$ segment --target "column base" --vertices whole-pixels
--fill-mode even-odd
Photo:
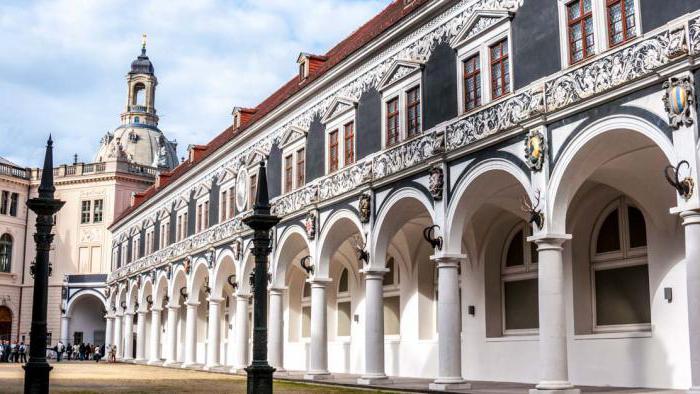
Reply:
[[[145,359],[137,359],[133,361],[136,364],[140,364],[144,365],[147,364],[147,360]]]
[[[531,394],[580,394],[580,389],[574,387],[570,382],[566,381],[543,381],[538,384],[534,389],[530,389],[529,392]]]
[[[459,379],[438,379],[429,385],[429,389],[435,391],[442,391],[463,390],[467,390],[471,389],[471,384],[463,380]]]
[[[700,394],[700,386],[696,386],[689,388],[687,391],[688,394]]]
[[[242,366],[237,366],[239,367],[234,367],[230,369],[230,372],[234,374],[240,374],[247,375],[247,371],[244,369],[248,367]]]
[[[310,380],[314,381],[321,380],[326,380],[331,378],[333,376],[329,373],[331,372],[324,371],[326,372],[309,372],[304,375],[304,380]]]
[[[159,366],[163,366],[165,365],[163,361],[161,360],[150,360],[152,361],[148,361],[147,365]]]
[[[181,368],[192,369],[202,369],[203,365],[204,364],[192,363],[188,363],[190,364],[185,363],[183,364],[182,364]]]
[[[385,375],[368,375],[366,376],[362,376],[357,379],[357,384],[362,385],[388,384],[392,384],[392,380]]]
[[[180,362],[176,361],[167,361],[167,360],[161,365],[164,367],[178,367],[182,364]]]
[[[536,389],[531,389],[529,390],[529,394],[579,394],[581,393],[580,389],[576,388],[556,389],[540,389],[534,388]]]
[[[204,365],[202,369],[202,370],[207,371],[209,371],[221,367],[221,365],[219,364],[214,364],[212,365]]]
[[[273,374],[274,377],[285,377],[290,375],[290,374],[287,370],[281,369],[277,369]]]

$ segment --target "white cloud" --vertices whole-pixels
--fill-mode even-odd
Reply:
[[[24,165],[40,166],[43,141],[49,132],[54,133],[57,145],[56,158],[58,162],[71,162],[73,153],[78,153],[82,160],[91,161],[101,136],[118,125],[126,94],[124,78],[130,63],[138,53],[141,32],[149,33],[148,54],[154,64],[159,82],[155,104],[161,116],[160,127],[170,139],[178,139],[181,157],[187,144],[207,142],[230,124],[230,112],[233,105],[254,106],[294,75],[296,55],[301,51],[323,53],[365,22],[387,4],[388,0],[158,0],[56,0],[24,1],[3,1],[0,7],[0,41],[4,54],[0,59],[0,155]]]

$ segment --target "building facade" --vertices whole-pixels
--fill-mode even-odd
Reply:
[[[65,344],[78,342],[102,344],[105,339],[105,318],[107,303],[105,281],[110,270],[112,235],[106,227],[129,206],[133,195],[144,190],[154,183],[157,172],[170,169],[176,165],[175,143],[167,140],[157,126],[154,104],[156,80],[144,46],[141,55],[135,60],[127,77],[129,103],[121,117],[123,125],[103,138],[94,162],[88,163],[77,162],[54,168],[55,196],[66,203],[55,217],[54,232],[55,236],[50,255],[52,266],[49,281],[48,326],[48,346],[52,346],[60,340]],[[26,201],[38,195],[42,169],[24,168],[0,158],[0,339],[28,342],[31,319],[33,288],[32,267],[35,255],[33,236],[37,216],[26,208]],[[147,93],[144,105],[135,98],[139,88]]]
[[[324,55],[300,54],[299,74],[255,108],[235,107],[232,125],[206,145],[191,147],[187,160],[170,172],[160,173],[154,186],[134,197],[133,204],[112,225],[112,270],[108,278],[107,342],[117,343],[120,359],[149,363],[240,370],[251,360],[251,231],[242,224],[254,198],[259,161],[265,160],[274,213],[282,219],[273,232],[273,251],[269,267],[269,358],[276,370],[303,370],[309,379],[322,379],[333,373],[358,373],[362,384],[398,376],[434,378],[433,389],[467,387],[470,380],[528,382],[542,392],[575,392],[578,385],[687,388],[700,386],[700,195],[697,191],[698,139],[695,93],[700,42],[700,13],[693,2],[637,0],[461,0],[398,0]]]

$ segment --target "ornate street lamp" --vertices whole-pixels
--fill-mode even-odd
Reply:
[[[268,273],[268,256],[271,250],[270,239],[270,229],[279,222],[279,218],[271,214],[271,207],[269,203],[268,190],[264,160],[260,164],[258,177],[257,192],[253,209],[253,214],[242,221],[254,230],[253,241],[253,254],[255,258],[254,281],[254,309],[253,357],[252,364],[246,368],[247,374],[247,394],[261,394],[272,393],[274,368],[269,365],[267,359],[267,301]]]
[[[51,233],[53,222],[53,215],[57,213],[65,203],[54,198],[55,189],[53,179],[52,139],[50,135],[47,144],[38,197],[28,200],[27,205],[37,216],[34,238],[36,246],[36,257],[34,269],[34,278],[32,316],[30,338],[30,359],[23,367],[25,371],[24,393],[49,393],[49,373],[52,368],[46,360],[47,321],[47,308],[48,280],[50,275],[49,258],[50,246],[54,237]]]

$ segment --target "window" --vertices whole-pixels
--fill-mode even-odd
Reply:
[[[594,331],[645,330],[650,329],[651,318],[647,255],[646,225],[642,212],[623,197],[615,201],[604,211],[595,228],[591,251],[591,274],[592,284]]]
[[[131,257],[132,255],[131,261],[134,261],[141,257],[140,254],[140,236],[134,236],[132,239],[132,252]]]
[[[180,241],[186,238],[187,236],[188,213],[185,211],[178,215],[177,221],[176,234],[176,241]]]
[[[346,166],[354,163],[355,159],[354,144],[355,146],[354,129],[354,122],[351,122],[344,125],[344,161],[343,165]]]
[[[465,111],[473,109],[481,105],[481,87],[480,64],[480,59],[478,54],[477,54],[470,57],[463,62],[464,96],[464,107]]]
[[[337,336],[351,336],[351,300],[349,290],[349,285],[348,270],[344,268],[341,274],[338,282],[337,299]]]
[[[209,200],[199,203],[196,210],[195,224],[196,232],[200,232],[208,228],[209,222]]]
[[[3,234],[0,238],[0,272],[7,273],[11,272],[12,247],[13,242],[12,237],[8,234]]]
[[[256,197],[257,189],[257,174],[253,174],[252,176],[251,174],[249,181],[250,181],[249,186],[249,208],[251,209],[253,208]]]
[[[506,38],[490,47],[491,79],[492,99],[498,98],[510,92],[510,82],[508,52],[508,42]]]
[[[538,290],[537,265],[538,255],[536,244],[527,242],[526,237],[530,232],[528,224],[523,222],[517,225],[511,233],[506,243],[501,268],[502,294],[502,304],[503,334],[531,334],[536,333],[539,325]]]
[[[153,236],[154,234],[154,230],[155,229],[151,228],[146,231],[145,246],[145,255],[149,255],[153,252],[154,240]]]
[[[91,211],[91,201],[82,201],[81,204],[81,224],[83,224],[90,223]]]
[[[7,191],[2,191],[0,202],[0,214],[7,215],[8,211],[9,197],[9,192]]]
[[[103,201],[104,200],[100,199],[98,200],[94,200],[93,215],[93,222],[96,223],[101,223],[103,220]]]
[[[293,185],[293,155],[291,154],[284,157],[284,168],[285,166],[284,175],[284,188],[283,192],[286,193],[292,191]]]
[[[303,338],[310,338],[311,318],[311,291],[310,284],[305,280],[302,295],[302,330],[301,330]]]
[[[296,186],[299,187],[303,186],[305,182],[305,148],[299,148],[296,153],[296,178],[297,182]]]
[[[221,222],[225,221],[228,217],[227,210],[227,206],[228,200],[227,195],[228,191],[224,189],[221,193],[219,205],[219,222]]]
[[[10,216],[16,217],[17,216],[18,204],[18,200],[19,196],[18,193],[11,193],[10,206],[9,212]]]
[[[421,120],[420,97],[420,87],[414,87],[407,91],[406,95],[407,101],[406,107],[407,119],[407,133],[408,139],[419,134],[421,130]]]
[[[159,243],[159,249],[161,249],[165,247],[169,244],[169,222],[164,222],[160,224]]]
[[[386,267],[389,271],[385,273],[383,280],[384,308],[383,306],[384,316],[384,325],[385,335],[400,335],[400,303],[399,280],[399,271],[397,266],[393,257],[388,256],[386,262]]]
[[[235,213],[235,198],[236,198],[234,186],[231,186],[228,193],[229,197],[228,208],[228,219],[234,217]]]
[[[399,97],[392,99],[386,103],[386,146],[390,147],[398,143],[400,138],[399,111]]]
[[[338,131],[336,130],[329,133],[329,172],[334,172],[338,170]]]
[[[568,30],[569,56],[570,64],[574,64],[594,54],[595,48],[593,19],[592,6],[592,0],[577,0],[568,4],[566,9]]]
[[[636,36],[636,26],[635,15],[634,0],[607,0],[607,16],[608,34],[609,46],[612,47],[623,43]]]

